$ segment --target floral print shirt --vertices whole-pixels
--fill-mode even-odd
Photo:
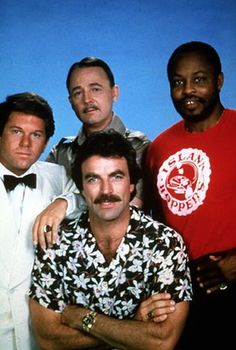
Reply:
[[[128,228],[111,262],[107,262],[96,244],[96,240],[90,229],[88,214],[84,213],[77,222],[72,225],[62,228],[60,235],[56,244],[50,249],[43,250],[38,247],[33,268],[30,296],[43,306],[52,309],[57,312],[62,312],[65,304],[75,304],[121,319],[133,318],[141,301],[146,299],[154,293],[163,292],[170,292],[175,302],[192,299],[192,289],[185,245],[180,235],[165,225],[154,220],[135,207],[131,207],[131,216]]]

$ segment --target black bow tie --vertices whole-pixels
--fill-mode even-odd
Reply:
[[[30,187],[31,188],[36,188],[36,174],[29,174],[23,177],[18,177],[20,178],[10,175],[4,175],[4,184],[7,191],[11,191],[12,190],[20,183],[22,183]]]

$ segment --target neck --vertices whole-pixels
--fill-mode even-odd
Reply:
[[[224,112],[224,107],[221,105],[219,105],[215,110],[213,113],[203,120],[195,122],[189,121],[190,120],[185,120],[185,129],[190,132],[203,132],[210,128],[211,128],[218,124]]]
[[[98,245],[100,250],[103,254],[106,260],[109,261],[113,258],[119,246],[122,239],[126,234],[129,223],[130,216],[130,212],[129,210],[124,213],[120,217],[113,220],[102,220],[96,217],[90,216],[90,224],[91,230],[96,239]]]
[[[20,176],[26,173],[29,169],[30,168],[25,169],[13,168],[9,166],[8,165],[5,161],[1,159],[1,156],[0,159],[0,163],[4,168],[17,176]]]
[[[96,132],[98,132],[104,130],[111,124],[113,116],[113,111],[112,114],[106,120],[102,121],[102,123],[84,124],[84,128],[86,136],[88,136]]]

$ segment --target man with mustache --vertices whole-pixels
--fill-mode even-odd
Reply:
[[[88,209],[77,221],[63,227],[56,244],[51,249],[37,250],[33,273],[33,282],[31,288],[31,312],[34,330],[41,349],[156,349],[172,350],[180,337],[188,312],[188,304],[191,299],[191,291],[190,274],[185,246],[181,237],[178,233],[153,219],[135,206],[131,206],[130,202],[135,195],[135,186],[140,177],[140,170],[137,165],[135,151],[128,140],[115,130],[110,130],[91,134],[82,145],[76,157],[72,174],[75,182],[86,201]],[[162,322],[156,322],[159,308],[155,307],[159,299],[159,293],[169,293],[175,302],[175,312],[171,312]]]
[[[167,70],[172,100],[176,110],[183,119],[162,133],[153,141],[148,150],[147,165],[152,184],[151,192],[155,192],[155,199],[153,207],[159,218],[179,232],[184,238],[191,260],[194,290],[194,299],[186,329],[185,343],[180,346],[180,350],[189,349],[230,349],[235,341],[235,327],[232,319],[236,312],[236,224],[235,220],[236,204],[235,196],[236,168],[236,111],[223,106],[220,97],[220,92],[223,85],[223,75],[219,55],[213,47],[203,42],[189,42],[178,47],[172,54],[168,63]]]
[[[64,165],[70,176],[76,149],[81,146],[89,135],[95,132],[103,130],[113,129],[119,132],[128,139],[136,150],[138,164],[141,165],[143,160],[145,150],[150,140],[141,132],[127,129],[118,116],[113,111],[113,104],[117,101],[119,93],[119,87],[115,84],[115,80],[112,72],[107,63],[100,59],[95,57],[86,57],[71,66],[68,73],[66,83],[69,95],[69,101],[78,119],[82,122],[82,126],[76,137],[70,138],[63,138],[52,150],[46,160],[57,164]],[[38,241],[38,234],[40,244],[45,248],[45,237],[42,233],[42,227],[49,222],[52,227],[52,235],[47,235],[46,239],[48,243],[54,242],[56,238],[58,227],[64,216],[64,211],[58,206],[58,202],[53,204],[38,217],[34,229],[34,241]],[[142,207],[143,203],[143,182],[141,178],[137,185],[136,197],[132,199],[132,204]]]

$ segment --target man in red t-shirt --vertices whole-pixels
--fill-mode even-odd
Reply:
[[[236,190],[236,158],[235,154],[236,146],[236,111],[224,108],[220,99],[220,91],[223,85],[223,75],[219,56],[215,49],[206,43],[200,42],[190,42],[182,45],[175,50],[169,60],[167,69],[171,92],[172,100],[176,110],[183,119],[159,135],[150,145],[147,155],[147,166],[152,185],[151,191],[155,193],[153,212],[164,222],[182,234],[185,241],[192,264],[195,298],[184,338],[185,344],[181,344],[180,350],[186,349],[190,350],[202,348],[203,344],[205,349],[228,349],[230,344],[234,341],[233,325],[230,324],[230,311],[235,316],[236,308],[236,231],[235,224],[236,202],[235,198]]]

